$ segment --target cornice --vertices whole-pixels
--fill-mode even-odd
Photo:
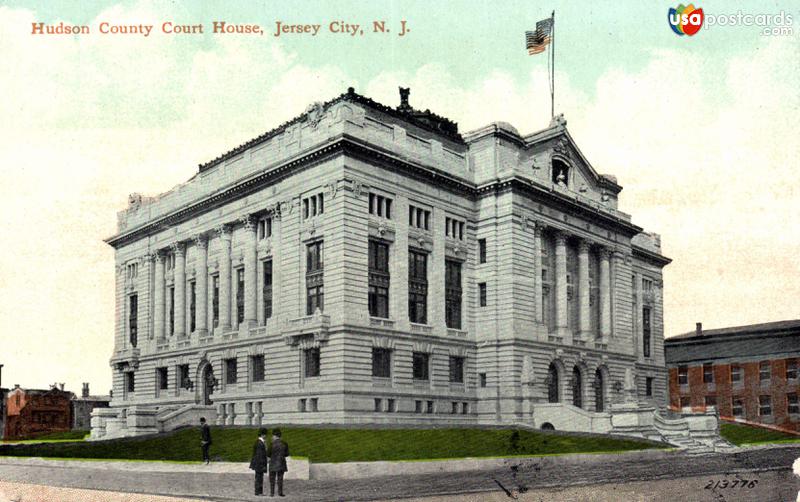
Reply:
[[[651,262],[662,267],[667,265],[671,263],[672,259],[640,247],[636,245],[632,245],[633,256],[637,258]]]

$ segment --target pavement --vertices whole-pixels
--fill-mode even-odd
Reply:
[[[701,455],[677,454],[668,458],[628,459],[619,455],[604,455],[608,462],[566,467],[547,457],[509,461],[505,467],[491,470],[381,477],[350,480],[287,480],[285,484],[286,497],[279,500],[292,501],[433,500],[528,500],[545,501],[570,500],[622,500],[719,501],[757,500],[763,502],[793,500],[800,485],[791,472],[792,462],[800,456],[800,446],[746,449],[732,453]],[[195,472],[128,472],[93,468],[92,463],[77,461],[67,467],[54,467],[6,464],[0,465],[0,482],[15,487],[22,485],[44,485],[51,487],[116,492],[115,496],[125,494],[153,495],[196,500],[236,501],[256,501],[265,499],[252,496],[252,475],[204,471],[200,464]],[[34,500],[71,500],[65,497],[32,499],[23,497],[19,502]],[[757,481],[752,488],[741,488],[741,480]],[[118,500],[159,500],[145,497]]]

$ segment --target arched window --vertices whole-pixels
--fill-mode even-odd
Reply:
[[[559,379],[558,370],[555,363],[551,363],[548,370],[548,402],[553,403],[559,402]]]
[[[604,385],[604,379],[602,370],[599,367],[596,371],[594,383],[595,399],[595,411],[599,412],[603,412],[605,404]]]
[[[582,377],[580,369],[578,366],[574,366],[573,370],[572,381],[573,405],[579,408],[583,407],[582,406]]]
[[[565,187],[569,185],[569,165],[566,163],[558,159],[552,159],[552,182],[557,185],[560,185]]]

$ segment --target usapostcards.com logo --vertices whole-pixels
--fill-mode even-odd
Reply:
[[[668,20],[671,28],[677,35],[681,36],[686,35],[693,36],[699,31],[703,24],[704,18],[703,8],[697,9],[691,4],[687,6],[681,4],[676,8],[670,8],[668,12]]]

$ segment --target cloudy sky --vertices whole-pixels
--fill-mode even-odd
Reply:
[[[113,251],[101,241],[115,232],[115,216],[132,192],[158,194],[191,177],[199,164],[301,113],[310,102],[329,99],[350,87],[389,105],[397,104],[397,85],[412,87],[411,104],[453,118],[464,132],[495,120],[509,121],[525,134],[548,125],[549,103],[545,57],[527,57],[522,34],[556,9],[556,111],[564,113],[573,136],[598,172],[615,174],[623,187],[621,206],[639,225],[662,234],[663,252],[675,260],[665,271],[666,335],[692,330],[696,320],[711,328],[800,317],[800,91],[800,5],[794,2],[749,3],[743,13],[792,15],[793,35],[765,36],[757,26],[706,26],[694,37],[677,37],[667,25],[667,3],[635,2],[585,7],[555,3],[509,2],[499,9],[493,2],[251,2],[240,8],[228,2],[189,8],[171,3],[11,2],[0,8],[0,117],[0,225],[4,246],[0,254],[0,364],[5,364],[2,385],[44,386],[57,380],[75,391],[87,380],[98,393],[109,389],[113,331]],[[158,31],[164,21],[210,26],[213,21],[261,24],[264,36],[223,35],[169,36]],[[394,34],[357,37],[327,33],[327,24],[336,20],[364,25],[384,19]],[[90,36],[32,36],[32,22],[89,25]],[[150,37],[99,35],[99,23],[155,25]],[[323,24],[319,35],[273,35],[276,22]],[[738,14],[731,2],[702,2],[705,14]],[[412,29],[405,37],[395,36],[401,19]]]

